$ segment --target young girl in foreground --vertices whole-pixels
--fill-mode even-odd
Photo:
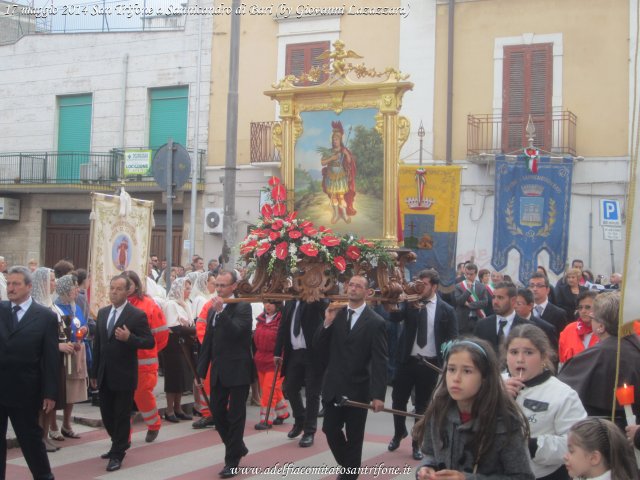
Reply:
[[[523,324],[510,329],[506,344],[506,359],[509,376],[504,380],[507,391],[521,408],[528,420],[530,429],[529,450],[531,457],[531,466],[536,479],[547,480],[568,480],[569,476],[564,466],[563,456],[567,450],[567,437],[570,427],[587,416],[586,412],[576,392],[553,376],[554,362],[554,352],[546,335],[540,328],[531,324]]]
[[[568,440],[568,452],[564,457],[565,464],[570,476],[575,479],[606,480],[634,480],[638,479],[633,451],[622,433],[616,425],[609,421],[596,418],[589,418],[576,423],[570,430]]]
[[[432,480],[439,479],[462,480],[474,473],[473,479],[535,479],[530,467],[526,444],[528,433],[528,424],[519,408],[503,388],[497,360],[492,347],[482,340],[471,338],[453,341],[446,345],[444,373],[424,418],[416,425],[414,437],[417,441],[424,437],[422,448],[426,458],[416,472],[416,478],[420,480]]]

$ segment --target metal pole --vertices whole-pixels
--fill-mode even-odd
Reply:
[[[589,214],[589,226],[588,247],[588,261],[587,265],[589,265],[591,269],[593,265],[592,262],[592,254],[593,232],[594,228],[593,223],[593,214],[591,211]]]
[[[224,216],[223,235],[226,245],[231,246],[236,245],[235,208],[236,180],[237,134],[238,99],[238,83],[240,15],[236,13],[239,6],[239,0],[232,0],[232,7],[230,41],[229,76],[226,123],[227,127],[225,159],[224,194]],[[236,263],[232,251],[228,263],[232,266]]]
[[[165,278],[166,292],[168,293],[170,289],[171,283],[172,251],[172,219],[173,197],[173,177],[172,173],[173,165],[173,141],[171,137],[168,141],[168,146],[166,176],[167,180],[166,197],[167,208],[166,215],[166,251],[167,267],[165,270]]]
[[[614,254],[613,242],[611,239],[609,242],[610,247],[611,267],[611,274],[612,274],[617,271],[615,269]]]
[[[454,22],[455,0],[449,0],[448,23],[448,58],[447,81],[447,103],[446,136],[446,152],[445,156],[446,164],[448,165],[452,164],[452,119],[453,113],[452,109],[453,99],[453,72],[454,50]]]
[[[194,150],[192,154],[191,165],[192,165],[191,174],[192,178],[191,183],[191,198],[190,221],[190,239],[189,258],[193,258],[195,249],[196,214],[197,192],[197,184],[199,168],[199,126],[200,104],[200,85],[202,46],[202,16],[198,16],[198,58],[197,62],[196,83],[195,116]]]

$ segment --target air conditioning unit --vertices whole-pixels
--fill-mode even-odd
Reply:
[[[99,166],[95,164],[86,163],[88,164],[80,164],[80,180],[85,182],[94,181],[98,180],[100,176]]]
[[[205,208],[204,231],[206,233],[223,233],[223,218],[224,214],[222,208]]]

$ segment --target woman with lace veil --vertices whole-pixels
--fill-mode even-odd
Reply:
[[[62,319],[58,311],[54,306],[53,297],[56,288],[54,271],[51,268],[41,267],[35,270],[32,277],[32,299],[43,306],[51,309],[58,315],[59,329],[59,350],[62,358],[65,354],[73,352],[73,346],[65,341],[64,338]],[[50,424],[55,420],[56,409],[46,414],[40,411],[40,425],[43,431],[43,436],[45,445],[48,452],[54,452],[60,449],[48,439],[50,434],[49,428]],[[58,397],[56,400],[56,408],[63,408],[65,402],[64,376],[64,366],[61,360],[58,378],[59,387],[58,390]]]
[[[185,277],[173,281],[165,304],[163,308],[170,332],[168,344],[163,352],[164,358],[164,389],[166,394],[167,406],[164,417],[168,421],[177,423],[181,420],[190,420],[193,418],[182,410],[181,402],[182,394],[192,389],[193,378],[185,357],[185,352],[191,352],[195,332],[194,319],[189,298],[191,291],[191,282]],[[183,352],[182,342],[186,345]]]
[[[59,434],[55,417],[52,422],[50,436],[56,440],[60,440],[60,436],[70,438],[81,438],[78,434],[73,431],[71,424],[71,416],[74,403],[86,401],[88,397],[87,387],[88,373],[88,365],[91,361],[90,348],[85,338],[88,332],[87,320],[84,315],[82,310],[76,303],[79,289],[75,275],[70,274],[59,278],[56,282],[56,292],[58,296],[54,305],[64,322],[67,341],[71,343],[73,351],[66,356],[65,383],[66,396],[63,411],[63,423]]]

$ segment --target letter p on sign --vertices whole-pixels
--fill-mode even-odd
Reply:
[[[600,201],[600,225],[605,226],[610,225],[621,226],[622,224],[621,220],[620,203],[618,200],[602,199]]]

